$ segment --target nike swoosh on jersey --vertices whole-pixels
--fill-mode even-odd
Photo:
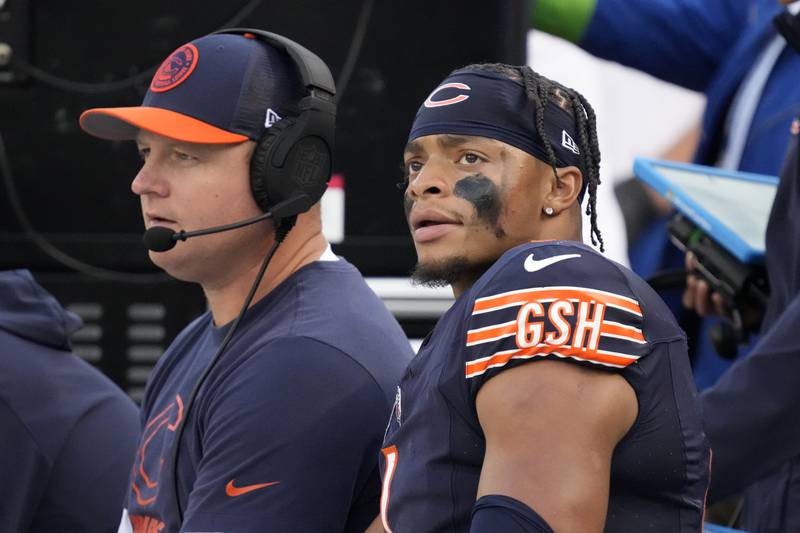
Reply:
[[[234,481],[233,479],[228,482],[225,488],[226,494],[231,497],[236,497],[253,491],[280,483],[280,481],[276,481],[272,482],[249,485],[238,487],[234,486]]]
[[[581,254],[567,254],[554,256],[539,260],[534,259],[532,252],[525,260],[524,265],[525,270],[529,272],[536,272],[561,261],[569,259],[581,257]]]

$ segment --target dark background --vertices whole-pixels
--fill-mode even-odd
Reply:
[[[417,0],[391,1],[255,0],[245,1],[149,0],[127,1],[0,0],[0,43],[10,44],[14,54],[10,65],[0,67],[0,138],[4,141],[19,200],[33,227],[59,248],[90,264],[136,273],[155,272],[141,243],[142,223],[137,199],[128,187],[140,164],[132,143],[102,142],[81,132],[77,119],[86,108],[139,104],[148,85],[151,70],[182,43],[225,26],[255,27],[287,35],[323,57],[339,81],[361,19],[367,21],[357,60],[339,103],[334,171],[344,174],[346,185],[346,239],[333,249],[358,266],[366,276],[405,276],[414,262],[414,253],[402,212],[401,195],[394,185],[400,180],[402,151],[413,116],[422,100],[451,70],[469,63],[488,61],[524,63],[527,0],[507,0],[455,2]],[[92,350],[94,362],[122,384],[127,384],[123,365],[131,364],[118,337],[130,326],[131,312],[123,306],[132,302],[166,303],[164,316],[151,320],[166,327],[157,346],[162,348],[189,319],[203,311],[204,302],[199,289],[183,284],[136,285],[101,281],[71,271],[40,251],[24,232],[4,186],[0,195],[0,268],[28,267],[65,305],[99,303],[107,311],[94,320],[106,329],[96,340],[102,351]]]
[[[331,2],[319,0],[209,1],[110,1],[7,0],[0,14],[0,42],[11,42],[16,58],[60,78],[87,83],[116,82],[150,70],[178,46],[198,36],[223,27],[245,7],[253,8],[237,25],[257,27],[283,34],[305,45],[328,63],[336,80],[340,76],[362,8],[373,6],[358,59],[341,99],[338,115],[335,169],[346,178],[346,241],[337,249],[369,275],[405,275],[414,259],[395,183],[399,181],[402,150],[415,111],[422,100],[451,69],[473,62],[494,61],[523,62],[525,41],[524,0],[461,3],[409,0],[401,2]],[[61,246],[89,263],[135,271],[152,269],[140,242],[141,220],[137,200],[128,189],[139,163],[132,143],[111,143],[90,137],[79,130],[78,117],[88,107],[139,105],[150,79],[146,73],[127,88],[96,95],[65,89],[26,76],[22,67],[11,63],[11,83],[0,81],[0,127],[21,200],[33,226]],[[17,239],[21,229],[3,194],[0,198],[0,261],[60,269]],[[7,249],[9,239],[16,244]]]

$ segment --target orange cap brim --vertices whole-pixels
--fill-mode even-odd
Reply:
[[[209,144],[219,144],[238,143],[248,140],[247,136],[226,131],[186,115],[162,108],[148,107],[121,107],[117,108],[96,108],[85,111],[81,116],[79,122],[83,130],[92,135],[107,140],[135,140],[140,130],[144,130],[176,140],[185,142]]]

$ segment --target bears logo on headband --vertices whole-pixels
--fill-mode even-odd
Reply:
[[[460,94],[456,96],[442,100],[435,100],[433,99],[436,94],[443,90],[450,89],[460,89],[469,91],[472,88],[467,84],[456,82],[446,83],[440,86],[433,91],[424,102],[424,106],[427,108],[436,108],[456,104],[464,101],[468,99],[470,95]]]
[[[409,142],[421,136],[440,134],[467,135],[491,138],[508,144],[524,151],[543,162],[551,160],[547,144],[555,156],[555,164],[559,167],[575,166],[585,173],[581,148],[575,140],[578,134],[575,118],[570,111],[551,101],[547,102],[543,110],[544,119],[540,133],[535,118],[536,110],[523,85],[499,73],[464,69],[453,73],[429,95],[417,112],[409,137]],[[588,182],[584,181],[583,190]]]
[[[198,64],[198,50],[193,44],[189,43],[180,47],[176,50],[163,62],[154,76],[150,85],[150,90],[154,92],[164,92],[176,87],[188,78]]]

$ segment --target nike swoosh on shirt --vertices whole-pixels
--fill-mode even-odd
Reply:
[[[234,486],[234,481],[233,479],[228,482],[225,488],[226,494],[231,497],[235,497],[263,488],[274,485],[280,483],[280,481],[276,481],[272,482],[249,485],[238,487]]]
[[[554,256],[539,260],[535,260],[533,254],[531,254],[525,259],[524,266],[525,270],[529,272],[536,272],[561,261],[569,259],[581,257],[581,254],[567,254]]]

